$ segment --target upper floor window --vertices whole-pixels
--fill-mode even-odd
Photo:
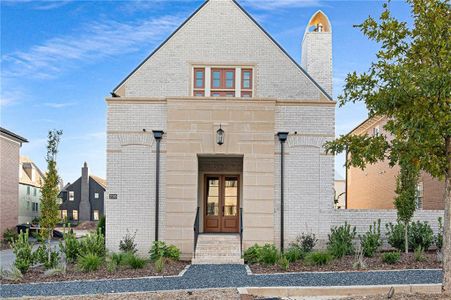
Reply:
[[[94,198],[97,199],[99,198],[99,193],[94,193]]]
[[[235,89],[235,69],[229,69],[231,68],[225,69],[213,68],[211,71],[211,84],[212,82],[211,88],[212,90],[223,89]]]
[[[69,194],[69,201],[74,201],[74,191],[69,191],[68,196]]]
[[[253,86],[252,77],[252,69],[242,69],[242,74],[241,79],[242,77],[241,89],[242,87],[241,96],[244,97],[252,97],[252,90]]]
[[[230,97],[234,97],[238,96],[245,97],[253,97],[253,69],[248,67],[246,68],[224,67],[225,68],[217,67],[195,67],[193,70],[193,96]]]
[[[194,70],[195,78],[195,82],[194,87],[196,88],[203,89],[205,86],[205,69],[203,68],[195,68]]]
[[[37,197],[37,189],[35,186],[33,192],[35,197],[36,195]]]
[[[31,191],[31,187],[29,186],[27,186],[27,195],[30,195]]]
[[[373,128],[373,136],[378,136],[380,133],[380,128],[381,127],[377,126]]]
[[[416,187],[416,207],[418,209],[422,209],[423,205],[424,191],[423,182],[419,182]]]

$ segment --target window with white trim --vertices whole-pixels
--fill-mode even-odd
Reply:
[[[68,195],[69,201],[74,201],[74,191],[69,191]]]

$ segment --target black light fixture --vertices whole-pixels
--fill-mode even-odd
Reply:
[[[160,143],[164,133],[162,130],[152,130],[154,137],[156,141],[156,179],[155,186],[156,184],[155,199],[155,241],[159,241],[159,234],[158,236],[159,230],[159,196],[160,168]],[[145,128],[142,132],[146,132]]]
[[[216,132],[216,140],[218,145],[222,145],[224,142],[224,131],[221,127],[221,123],[220,125],[220,127]]]
[[[281,198],[280,205],[281,214],[280,223],[281,221],[280,228],[280,247],[282,254],[284,251],[284,144],[288,138],[289,132],[278,132],[277,135],[280,142],[281,159],[280,163],[281,167],[280,178],[281,182],[280,183],[280,200]]]

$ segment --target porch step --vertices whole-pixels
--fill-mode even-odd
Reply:
[[[195,256],[192,260],[192,264],[244,264],[244,260],[241,258],[240,243],[240,236],[237,234],[201,234],[198,238],[197,246],[195,252]]]

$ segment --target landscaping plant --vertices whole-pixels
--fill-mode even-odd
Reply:
[[[290,246],[295,246],[299,248],[305,253],[311,252],[315,246],[317,242],[317,240],[315,234],[311,233],[302,233],[301,235],[296,237],[295,241],[290,244]]]
[[[21,281],[23,279],[23,275],[21,271],[14,265],[12,265],[10,269],[11,270],[3,270],[3,267],[0,271],[1,279],[17,282]]]
[[[423,250],[422,246],[417,247],[419,248],[415,248],[414,253],[414,255],[415,261],[420,262],[425,261],[426,259],[425,255],[424,254],[424,248]]]
[[[438,220],[438,231],[436,235],[434,237],[434,243],[436,246],[438,251],[441,252],[443,244],[443,230],[442,217],[439,217]]]
[[[356,269],[360,270],[361,269],[365,269],[366,267],[366,265],[364,259],[364,251],[362,246],[360,245],[357,252],[356,253],[355,260],[353,264],[353,268]]]
[[[390,223],[386,224],[386,233],[387,241],[392,247],[397,249],[401,251],[405,250],[405,241],[404,234],[405,230],[404,228],[404,224],[398,222],[398,223],[394,224],[390,222]]]
[[[394,251],[396,252],[389,252],[383,253],[382,257],[382,261],[388,264],[394,264],[400,261],[400,252]]]
[[[21,231],[16,240],[12,242],[12,247],[14,255],[15,253],[15,258],[14,265],[22,274],[26,273],[33,262],[32,246],[31,245],[28,238],[29,236],[29,232],[28,228],[25,232]]]
[[[426,252],[433,243],[434,237],[433,230],[427,222],[422,222],[419,221],[410,223],[409,236],[409,249],[416,249],[420,247]]]
[[[104,214],[103,216],[101,216],[98,222],[96,230],[101,232],[104,237],[106,236],[105,231],[106,222],[106,218]]]
[[[3,234],[3,240],[5,243],[6,244],[10,244],[18,238],[18,235],[16,230],[14,229],[16,228],[7,228]]]
[[[155,262],[157,260],[161,257],[167,258],[173,260],[179,260],[180,256],[180,249],[173,245],[166,245],[166,243],[162,241],[154,241],[154,242],[150,251],[150,257],[151,261]]]
[[[314,251],[316,252],[311,252],[307,254],[305,258],[305,262],[310,265],[320,266],[328,264],[328,263],[334,259],[333,255],[327,251]]]
[[[157,273],[161,273],[163,271],[165,263],[165,258],[163,257],[158,257],[160,258],[156,259],[154,263],[155,269]]]
[[[84,272],[90,272],[95,271],[100,267],[103,262],[102,257],[101,257],[94,253],[88,253],[84,255],[80,255],[77,260],[77,264],[80,269]]]
[[[52,268],[48,269],[44,272],[44,276],[49,277],[53,276],[62,275],[66,274],[67,268],[66,264],[63,264],[61,263]]]
[[[288,270],[289,266],[289,261],[286,256],[282,255],[278,258],[277,263],[277,265],[283,270]]]
[[[261,255],[260,259],[259,263],[260,262],[267,265],[274,265],[276,262],[279,256],[279,253],[277,249],[274,244],[265,244],[261,249],[260,255]]]
[[[339,258],[348,255],[354,254],[355,250],[354,248],[353,241],[356,236],[356,227],[351,227],[346,221],[345,224],[341,226],[338,226],[331,228],[331,232],[328,236],[329,241],[328,242],[328,250],[334,257]]]
[[[99,231],[92,233],[90,233],[80,241],[80,245],[79,254],[80,255],[84,256],[88,254],[94,254],[101,258],[105,257],[106,253],[105,242],[104,237],[101,232],[100,229]]]
[[[134,269],[141,269],[145,266],[146,262],[146,260],[141,258],[138,256],[132,253],[128,252],[130,254],[128,255],[127,255],[125,260],[128,266],[129,266]]]
[[[374,224],[369,226],[369,229],[363,236],[359,236],[360,240],[361,251],[365,257],[372,257],[382,244],[380,229],[381,220],[379,219],[378,219],[376,224],[376,222],[372,223]]]
[[[65,254],[66,260],[69,263],[75,263],[80,252],[80,243],[77,239],[75,234],[72,231],[68,230],[70,231],[64,233],[63,237],[63,241],[59,242],[61,252]]]
[[[262,247],[257,244],[255,244],[244,251],[243,256],[244,261],[249,264],[251,264],[258,263],[261,259],[261,249]]]
[[[126,252],[135,253],[137,252],[135,241],[136,234],[136,230],[132,235],[127,228],[127,232],[123,239],[120,241],[119,248],[122,252]]]
[[[58,147],[62,131],[56,130],[52,130],[48,133],[47,156],[46,154],[47,170],[43,185],[41,189],[41,197],[40,199],[41,203],[40,207],[41,211],[40,228],[41,228],[40,233],[43,239],[47,239],[48,262],[49,266],[51,264],[52,254],[51,240],[53,236],[53,230],[60,219],[58,210],[59,210],[58,198],[59,190],[59,178],[56,166],[56,158],[58,151]]]
[[[174,245],[170,245],[166,247],[165,257],[166,257],[174,261],[178,261],[180,258],[180,249],[178,248]]]
[[[285,251],[284,255],[287,259],[290,262],[294,262],[300,260],[304,258],[305,254],[301,249],[296,246],[291,246]]]

